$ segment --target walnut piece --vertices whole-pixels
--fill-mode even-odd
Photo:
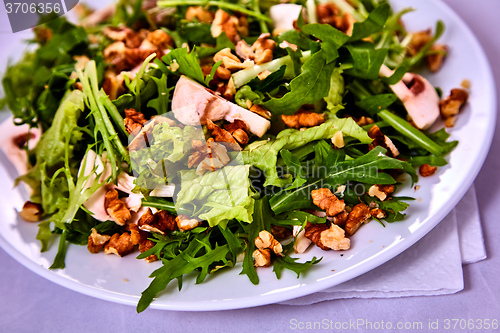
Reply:
[[[284,123],[289,127],[298,129],[304,127],[311,127],[319,125],[324,123],[325,119],[324,115],[313,112],[302,110],[298,110],[295,114],[291,115],[282,115],[281,117]]]
[[[428,177],[432,175],[437,171],[437,167],[435,166],[431,166],[428,164],[424,164],[419,167],[419,172],[422,177]]]
[[[254,104],[254,105],[251,106],[249,110],[261,116],[266,119],[270,120],[272,115],[270,111],[269,111],[265,108],[259,105]]]
[[[448,49],[446,45],[440,44],[435,44],[431,47],[430,51],[436,53],[429,54],[426,58],[427,67],[428,67],[430,71],[435,72],[436,72],[441,68],[447,53]]]
[[[371,215],[376,218],[381,219],[385,218],[387,216],[386,212],[379,208],[373,208],[375,209],[371,209],[370,212]]]
[[[248,134],[249,128],[248,126],[243,120],[235,119],[233,123],[225,124],[224,127],[233,137],[239,144],[243,145],[248,143],[249,139]]]
[[[241,39],[240,34],[245,37],[248,33],[248,21],[242,16],[238,18],[238,17],[230,15],[220,8],[215,14],[211,27],[211,33],[214,38],[218,37],[222,32],[225,32],[227,37],[235,44]]]
[[[24,220],[28,222],[38,222],[40,221],[42,216],[43,216],[43,210],[41,205],[30,201],[26,201],[22,209],[19,213],[20,217]]]
[[[115,223],[123,226],[127,221],[131,219],[131,214],[125,203],[119,199],[118,195],[118,191],[114,189],[110,189],[106,194],[105,199],[105,205],[106,211]]]
[[[439,104],[441,116],[445,121],[445,125],[448,127],[454,127],[455,118],[458,114],[461,109],[467,101],[469,96],[467,90],[460,88],[455,88],[451,90],[451,91],[449,96],[441,101]]]
[[[333,3],[325,3],[316,5],[318,19],[319,23],[328,24],[336,28],[341,31],[350,36],[352,34],[353,26],[355,20],[351,14],[347,12],[342,13]]]
[[[256,64],[260,64],[268,62],[273,59],[273,52],[275,45],[275,41],[270,38],[270,33],[262,33],[254,43],[250,47],[244,40],[240,40],[236,45],[235,50],[238,56],[243,59],[248,60],[253,60]]]
[[[328,225],[327,223],[321,224],[312,224],[308,222],[305,228],[305,237],[311,240],[317,246],[324,250],[345,250],[349,249],[350,245],[350,241],[347,237],[346,239],[344,230],[337,225],[333,224]]]
[[[352,236],[359,228],[361,224],[367,222],[371,216],[369,207],[365,203],[361,203],[354,206],[351,212],[345,225],[345,231],[348,236]]]
[[[134,245],[138,245],[140,253],[142,253],[152,248],[155,244],[153,241],[149,240],[150,233],[139,229],[138,224],[129,224],[128,227],[130,229],[131,237],[131,241]],[[152,262],[158,260],[158,257],[154,254],[144,258],[148,262]]]
[[[88,239],[87,248],[89,252],[95,254],[100,252],[104,247],[106,243],[110,240],[111,236],[107,235],[102,235],[97,232],[96,229],[92,228]]]
[[[202,225],[202,221],[198,219],[194,218],[190,218],[189,216],[185,215],[178,215],[175,220],[177,224],[177,227],[182,231],[188,231]]]
[[[164,235],[168,231],[172,231],[176,230],[176,226],[175,217],[166,211],[161,210],[153,214],[150,208],[141,216],[138,222],[139,229],[145,231],[158,233]]]
[[[210,130],[212,136],[216,142],[224,142],[236,145],[239,148],[238,144],[235,139],[231,134],[231,133],[223,129],[222,129],[214,123],[209,119],[207,119],[207,126],[208,130]],[[236,149],[239,150],[241,149]]]
[[[320,243],[324,246],[322,247],[328,248],[334,250],[348,250],[350,247],[350,239],[345,237],[345,231],[336,224],[331,224],[330,228],[327,229],[321,232],[320,237]]]
[[[137,131],[138,132],[143,126],[147,121],[145,118],[143,113],[139,112],[132,108],[128,109],[124,109],[125,115],[124,123],[127,131],[130,134]]]
[[[396,157],[400,154],[398,150],[389,137],[385,136],[377,125],[373,125],[368,132],[368,136],[373,139],[372,143],[368,145],[370,150],[378,146],[381,146],[387,150],[387,155],[391,157]]]
[[[186,20],[191,21],[197,20],[198,22],[203,23],[211,23],[214,19],[214,13],[203,8],[204,7],[198,6],[192,6],[187,9],[185,16]]]
[[[107,254],[115,254],[122,257],[134,251],[135,246],[132,242],[130,233],[124,232],[123,234],[115,233],[104,247],[104,252]]]
[[[260,231],[258,237],[254,240],[255,244],[258,249],[271,249],[274,253],[278,255],[283,256],[282,251],[283,251],[281,243],[274,238],[272,234],[265,230],[261,230],[263,231]]]
[[[320,189],[311,191],[311,195],[314,204],[325,211],[328,216],[334,216],[340,213],[345,210],[345,204],[343,199],[339,200],[329,189],[325,188]]]
[[[268,267],[271,263],[271,250],[269,249],[257,249],[252,253],[252,257],[254,261],[254,266],[257,267]]]
[[[242,63],[238,57],[232,53],[230,48],[225,48],[216,53],[213,58],[214,62],[222,61],[221,66],[231,71],[231,72],[254,66],[254,62],[250,60],[247,60]]]

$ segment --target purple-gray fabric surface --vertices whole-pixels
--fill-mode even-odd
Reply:
[[[500,225],[499,221],[500,211],[500,157],[498,148],[500,144],[500,117],[497,121],[497,129],[489,155],[475,182],[488,259],[480,262],[464,266],[464,290],[453,295],[397,298],[387,299],[345,299],[323,302],[306,306],[271,305],[248,309],[214,312],[178,312],[150,310],[137,315],[134,307],[117,304],[83,295],[55,284],[37,275],[21,265],[0,248],[0,332],[158,332],[280,332],[306,330],[308,323],[320,322],[324,330],[334,330],[342,332],[369,332],[373,331],[390,332],[445,331],[447,321],[453,327],[454,319],[458,319],[455,329],[447,330],[454,332],[472,332],[484,330],[464,328],[464,323],[474,319],[474,327],[479,328],[478,323],[500,319],[500,278]],[[500,39],[497,34],[500,29],[500,2],[496,0],[444,0],[468,24],[483,46],[490,62],[497,82],[497,95],[500,95]],[[8,39],[5,30],[0,29],[0,39],[4,46]],[[396,327],[399,322],[403,325],[403,330]],[[438,330],[429,329],[436,327],[436,320],[439,326]],[[390,322],[393,329],[386,329]]]

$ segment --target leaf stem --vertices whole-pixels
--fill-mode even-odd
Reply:
[[[270,18],[258,12],[241,7],[241,5],[233,3],[218,1],[196,0],[164,0],[157,2],[157,6],[162,7],[188,6],[216,6],[220,8],[227,9],[234,11],[240,12],[257,18],[263,21],[272,22]]]

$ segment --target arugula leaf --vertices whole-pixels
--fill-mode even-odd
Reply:
[[[297,274],[297,278],[299,278],[301,273],[306,272],[311,266],[319,263],[323,258],[316,259],[318,258],[314,257],[309,261],[303,262],[305,263],[301,263],[295,262],[300,258],[293,258],[287,255],[284,257],[276,259],[273,265],[273,272],[275,272],[277,279],[280,279],[284,269],[288,269],[293,271]]]
[[[347,44],[346,46],[352,58],[353,68],[348,69],[344,72],[349,75],[371,80],[377,80],[378,78],[380,69],[388,52],[387,48],[376,49],[373,43],[369,42],[357,42],[352,44]]]
[[[254,241],[262,230],[271,231],[271,220],[273,215],[271,210],[270,210],[268,197],[264,196],[263,198],[255,201],[253,215],[253,219],[252,223],[244,225],[244,228],[248,235],[248,241],[243,264],[243,268],[240,274],[246,274],[250,280],[255,285],[259,283],[259,278],[256,271],[253,260],[252,255],[256,248]]]
[[[167,76],[164,72],[161,77],[162,78],[150,77],[155,83],[157,87],[158,95],[157,97],[148,101],[147,106],[155,109],[159,115],[162,114],[167,113],[169,109],[168,107],[170,99],[170,93],[174,87],[168,88],[167,85]]]
[[[392,184],[396,182],[390,175],[380,170],[394,169],[403,170],[415,178],[416,174],[413,168],[408,163],[389,157],[385,155],[386,150],[382,147],[378,146],[366,154],[353,160],[349,160],[326,166],[329,170],[325,177],[321,174],[310,178],[302,187],[290,190],[284,189],[270,200],[271,207],[275,214],[279,214],[289,210],[314,207],[311,200],[310,191],[325,187],[335,190],[338,185],[345,184],[350,181],[354,181],[369,184]]]
[[[319,51],[312,55],[310,59],[306,61],[302,68],[302,73],[290,82],[290,91],[280,98],[272,98],[262,105],[275,114],[294,114],[303,104],[314,104],[328,94],[330,83],[330,77],[334,67],[334,63],[326,63],[325,51]]]
[[[281,33],[277,37],[280,43],[284,41],[297,45],[300,49],[305,50],[309,50],[311,41],[308,37],[294,29],[291,30],[285,31]]]
[[[350,42],[358,41],[371,35],[382,31],[386,22],[389,17],[390,13],[390,6],[386,3],[382,3],[374,9],[364,21],[354,23],[353,28],[352,34],[349,39],[349,43]]]
[[[188,52],[188,48],[178,48],[173,50],[172,50],[164,56],[162,57],[162,61],[169,66],[173,66],[171,65],[175,62],[178,66],[178,68],[172,72],[183,74],[197,81],[202,84],[205,84],[204,79],[204,75],[201,69],[196,51]]]
[[[321,47],[324,51],[326,55],[326,60],[327,64],[333,61],[339,57],[338,49],[349,40],[349,36],[348,36],[339,30],[327,24],[322,24],[314,23],[306,25],[302,28],[303,31],[317,38],[322,41]]]
[[[395,94],[389,93],[391,94],[382,94],[370,96],[356,102],[357,106],[363,109],[372,116],[381,111],[386,109],[395,102],[399,98]]]
[[[209,273],[210,267],[219,262],[227,262],[226,257],[229,250],[228,245],[211,247],[208,243],[209,234],[202,233],[195,234],[193,239],[189,241],[189,245],[186,249],[170,260],[163,260],[163,266],[154,271],[151,275],[154,279],[148,287],[143,291],[140,299],[137,305],[137,312],[140,313],[146,309],[160,291],[164,290],[170,282],[196,270],[201,270],[195,283],[201,283]]]

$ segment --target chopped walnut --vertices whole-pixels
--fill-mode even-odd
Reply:
[[[139,47],[142,41],[138,35],[131,29],[126,27],[113,27],[107,26],[102,29],[103,34],[110,39],[116,41],[120,41],[125,42],[125,45],[129,48],[135,48]]]
[[[178,215],[175,219],[176,222],[178,227],[181,231],[188,231],[202,225],[202,221],[198,219],[194,218],[190,218],[189,216],[185,215]]]
[[[409,52],[411,56],[415,55],[427,44],[432,41],[432,36],[431,29],[427,29],[427,30],[420,31],[412,33],[412,36],[411,41],[409,45]]]
[[[248,143],[249,140],[248,135],[249,128],[247,124],[242,120],[236,119],[233,123],[225,124],[224,127],[234,138],[238,143],[243,145]]]
[[[445,119],[445,125],[448,127],[453,127],[454,125],[455,118],[463,106],[467,101],[469,96],[468,92],[464,89],[460,88],[455,88],[451,90],[450,95],[441,101],[439,104],[442,119]]]
[[[214,62],[222,61],[221,66],[231,71],[235,71],[254,66],[254,62],[250,60],[247,60],[242,63],[238,57],[232,53],[230,48],[225,48],[216,53],[213,58]]]
[[[271,263],[271,250],[269,249],[257,249],[252,253],[252,257],[254,260],[254,266],[257,267],[268,267]]]
[[[361,203],[354,206],[351,212],[345,225],[345,231],[348,236],[352,236],[358,229],[361,225],[369,220],[371,216],[370,209],[365,203]]]
[[[92,228],[88,239],[87,248],[89,252],[95,254],[100,252],[104,247],[106,243],[110,240],[111,236],[107,235],[104,235],[97,233],[96,229]]]
[[[324,3],[322,4],[318,4],[316,8],[319,23],[328,24],[347,34],[351,36],[353,27],[355,20],[351,14],[347,12],[341,13],[339,9],[332,3]]]
[[[270,120],[272,115],[270,114],[272,113],[265,108],[259,105],[254,104],[254,105],[251,106],[249,110],[261,116],[266,119]]]
[[[207,126],[208,130],[210,130],[212,136],[216,142],[225,142],[236,145],[237,146],[238,144],[235,139],[231,134],[231,133],[226,130],[221,128],[214,123],[209,119],[207,119]]]
[[[429,54],[426,58],[426,62],[428,67],[430,71],[435,72],[436,72],[441,68],[447,53],[448,49],[446,45],[440,44],[435,44],[431,47],[430,51],[436,53]]]
[[[345,238],[345,234],[344,230],[337,225],[333,224],[329,225],[327,223],[323,224],[312,224],[308,222],[305,228],[305,237],[309,239],[316,245],[324,250],[345,250],[349,249],[350,245],[350,239]]]
[[[128,227],[130,229],[131,237],[131,241],[134,245],[138,245],[140,253],[142,253],[152,248],[155,244],[154,242],[148,239],[150,233],[139,229],[138,224],[129,224]],[[148,262],[155,262],[159,258],[154,254],[144,258]]]
[[[340,213],[345,210],[345,205],[344,200],[339,200],[329,189],[325,188],[320,189],[311,191],[311,194],[314,204],[325,211],[328,216],[334,216]]]
[[[356,122],[359,126],[363,126],[368,125],[374,123],[374,120],[371,118],[369,117],[363,116],[356,121]]]
[[[381,191],[377,185],[373,185],[369,188],[368,193],[368,195],[372,197],[376,197],[380,200],[383,201],[387,198],[387,194],[385,192]]]
[[[124,232],[123,234],[115,233],[106,244],[104,247],[104,252],[107,254],[115,254],[122,257],[130,253],[134,250],[135,246],[132,242],[130,233]]]
[[[368,132],[368,136],[373,139],[372,143],[368,146],[370,150],[378,146],[381,146],[387,149],[387,155],[393,157],[397,157],[399,154],[399,152],[389,137],[385,136],[377,125],[373,125]]]
[[[124,120],[126,130],[130,134],[137,131],[143,127],[143,125],[148,121],[145,118],[143,113],[139,112],[132,108],[128,109],[124,110],[126,116]]]
[[[419,167],[419,172],[422,177],[428,177],[432,175],[437,171],[437,167],[435,166],[431,166],[428,164],[424,164]]]
[[[175,216],[171,215],[167,211],[161,210],[153,214],[150,208],[141,216],[138,222],[139,229],[144,231],[153,232],[159,233],[163,235],[168,231],[172,231],[176,230]]]
[[[171,36],[167,34],[164,30],[160,29],[158,29],[151,32],[147,35],[147,41],[148,41],[152,44],[158,48],[162,50],[168,49],[168,48],[173,46],[173,40]]]
[[[330,228],[325,230],[321,232],[320,237],[320,243],[324,246],[322,247],[328,248],[334,250],[348,250],[350,247],[350,239],[345,237],[345,231],[337,225],[331,224]]]
[[[127,221],[131,219],[131,215],[130,211],[122,200],[119,199],[118,195],[118,191],[114,189],[110,189],[106,194],[105,199],[105,205],[106,211],[115,223],[123,226]]]
[[[30,222],[38,222],[40,221],[42,216],[43,216],[43,210],[41,205],[30,201],[26,201],[22,209],[19,213],[20,217],[24,220]]]
[[[260,64],[268,62],[273,59],[273,52],[275,45],[275,41],[269,38],[271,36],[270,33],[262,33],[259,37],[250,47],[244,40],[239,41],[236,45],[235,50],[238,56],[243,59],[248,60],[253,60],[256,64]]]
[[[342,227],[343,226],[344,226],[348,219],[349,213],[346,211],[344,211],[332,217],[332,222],[337,225]]]
[[[227,36],[232,42],[236,44],[240,39],[240,34],[244,36],[248,34],[248,23],[245,17],[241,17],[239,18],[235,16],[230,15],[220,8],[215,14],[211,27],[211,33],[214,38],[218,37],[222,32],[225,32]]]
[[[255,240],[255,244],[258,249],[265,249],[267,248],[273,250],[274,253],[281,256],[283,255],[282,252],[283,251],[281,243],[274,238],[272,234],[265,230],[261,230],[263,231],[260,231],[258,236]]]
[[[187,9],[185,17],[187,21],[192,21],[196,20],[201,23],[211,23],[214,19],[214,13],[203,8],[204,7],[198,6],[192,6]]]
[[[282,115],[281,117],[284,123],[289,127],[298,129],[304,127],[311,127],[319,125],[324,123],[325,119],[324,115],[313,112],[306,111],[302,110],[298,110],[295,114],[291,115]]]
[[[206,171],[214,171],[221,168],[231,161],[228,155],[226,147],[222,144],[214,142],[212,138],[210,138],[205,145],[198,146],[198,143],[194,143],[194,142],[199,140],[193,140],[193,152],[188,159],[188,168],[197,167],[196,173],[199,175],[203,174]]]
[[[125,91],[123,83],[124,83],[124,75],[117,75],[112,71],[107,71],[104,76],[103,89],[105,93],[109,96],[110,100],[114,100]],[[78,81],[77,83],[81,85]]]
[[[381,219],[385,218],[387,216],[386,212],[379,208],[373,208],[375,209],[371,209],[370,212],[371,215],[376,218]]]

